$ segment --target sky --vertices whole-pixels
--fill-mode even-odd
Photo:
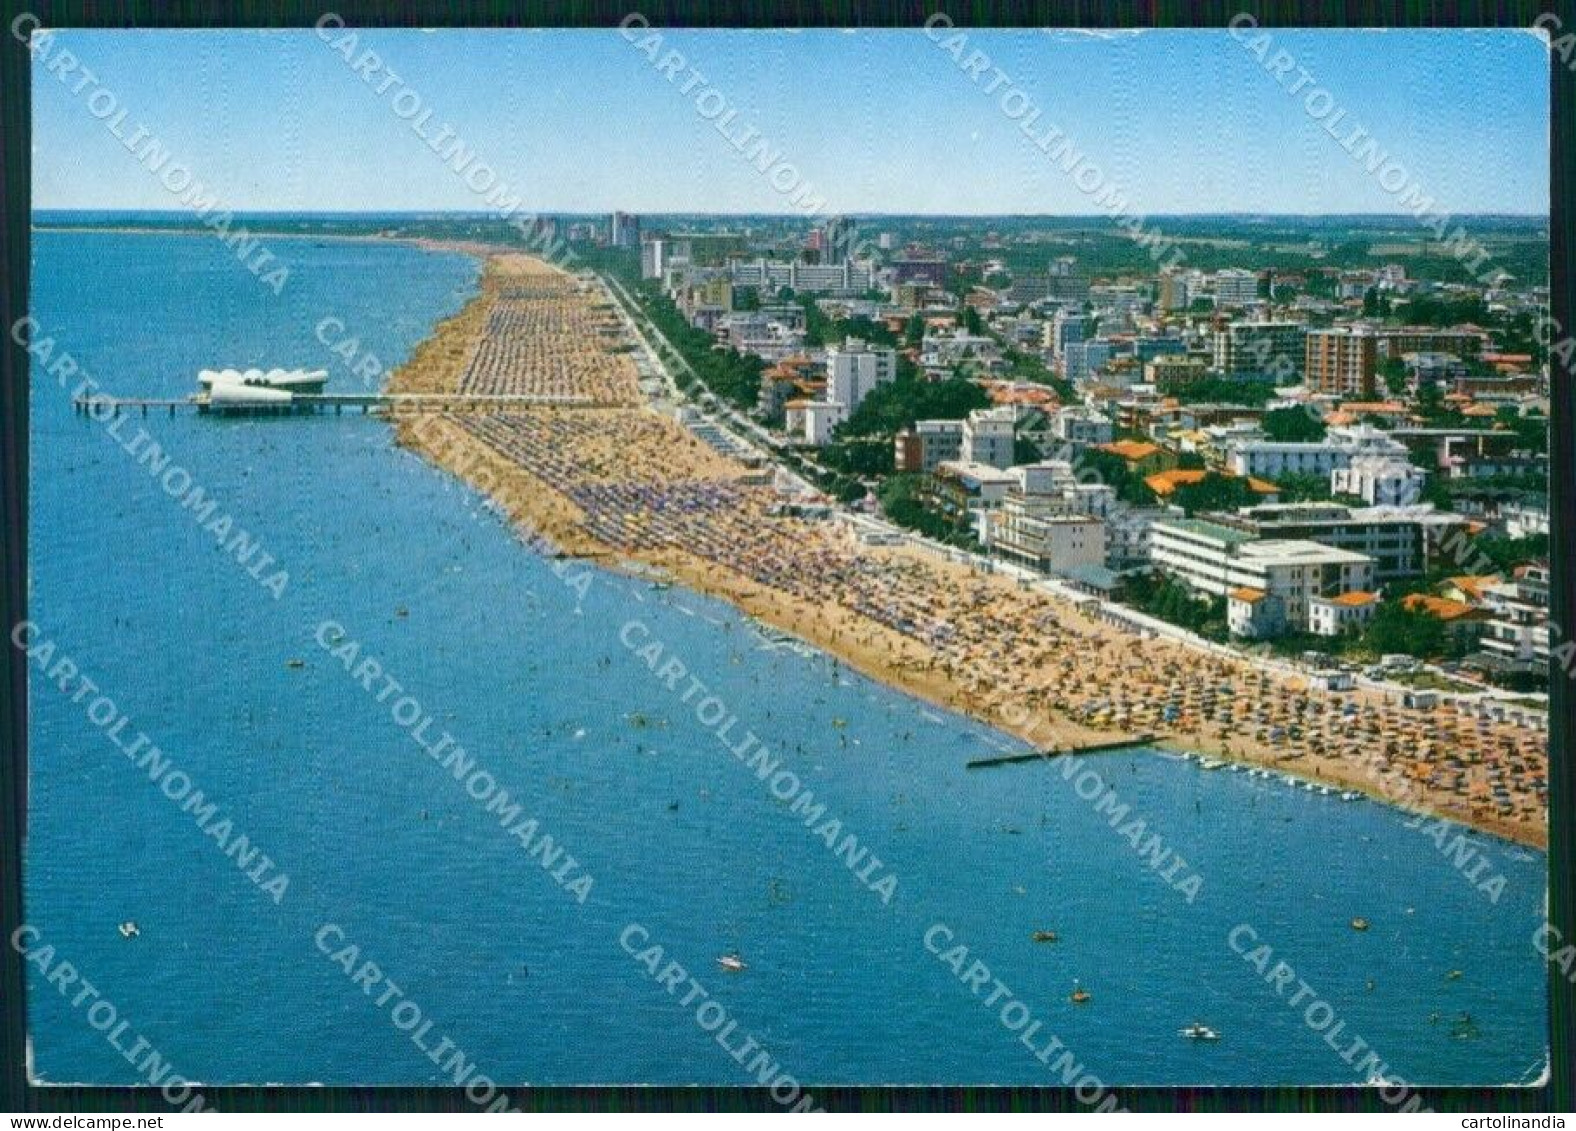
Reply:
[[[1241,42],[1223,29],[1094,34],[1035,30],[969,31],[962,55],[979,49],[1006,79],[970,78],[943,46],[921,31],[659,31],[658,59],[677,50],[685,64],[675,81],[662,76],[638,45],[648,33],[607,30],[364,31],[348,46],[342,33],[307,30],[59,31],[33,61],[35,209],[180,209],[180,203],[109,129],[123,109],[122,139],[143,126],[232,211],[486,211],[485,198],[447,167],[399,113],[419,104],[429,137],[446,124],[532,212],[793,213],[791,202],[702,115],[723,105],[733,135],[754,128],[832,212],[1090,215],[1101,209],[1034,141],[1054,124],[1143,215],[1198,213],[1398,213],[1396,199],[1309,114],[1305,99],[1322,87],[1343,117],[1338,135],[1359,124],[1451,214],[1548,212],[1548,49],[1525,31],[1276,31],[1270,53],[1284,48],[1312,80],[1292,95]],[[394,86],[383,69],[364,80],[334,47],[358,57],[369,48],[400,78]],[[87,69],[51,72],[64,48]],[[1025,117],[1039,110],[1028,137],[1003,104]]]

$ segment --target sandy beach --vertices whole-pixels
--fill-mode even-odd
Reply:
[[[599,408],[531,407],[398,418],[399,441],[487,492],[523,533],[571,555],[655,570],[813,644],[877,680],[997,726],[1045,750],[1128,736],[1159,735],[1159,744],[1355,790],[1535,846],[1546,846],[1546,734],[1449,710],[1415,711],[1366,693],[1323,694],[1245,660],[1206,654],[1176,641],[1139,637],[1035,589],[915,549],[859,545],[841,522],[787,514],[777,493],[747,467],[711,448],[675,421],[644,406],[626,344],[601,290],[524,254],[489,256],[477,295],[460,313],[443,323],[390,378],[389,391],[591,396]]]

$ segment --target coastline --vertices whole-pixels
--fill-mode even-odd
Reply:
[[[390,235],[379,233],[338,233],[292,232],[264,229],[248,230],[250,235],[259,238],[301,241],[396,245],[414,247],[424,250],[466,255],[484,261],[490,256],[507,250],[491,244],[466,242],[421,236]],[[32,235],[46,232],[68,234],[106,234],[122,236],[181,236],[219,238],[212,229],[199,226],[167,227],[150,226],[71,224],[31,224],[29,230]]]
[[[449,416],[395,417],[397,442],[489,495],[517,532],[546,542],[564,555],[592,560],[608,568],[636,567],[644,577],[654,568],[699,593],[725,601],[758,620],[800,638],[873,679],[932,704],[973,718],[1038,749],[1071,747],[1123,737],[1110,726],[1089,726],[1036,699],[1035,673],[1015,670],[1010,661],[1000,672],[985,658],[965,674],[943,662],[927,644],[851,609],[764,584],[715,560],[672,545],[654,549],[614,545],[592,530],[595,516],[569,496],[569,486],[533,471],[477,435],[474,428]],[[1165,734],[1148,745],[1254,765],[1364,794],[1403,812],[1442,818],[1527,847],[1547,849],[1547,823],[1499,817],[1423,790],[1402,803],[1358,763],[1307,751],[1290,752],[1258,739],[1250,729],[1196,725],[1185,734]],[[456,390],[485,341],[489,318],[513,272],[532,272],[539,280],[554,270],[525,254],[488,254],[486,249],[427,241],[435,249],[485,256],[477,292],[456,315],[444,320],[388,378],[388,392],[441,392]],[[606,429],[661,424],[671,429],[674,467],[738,476],[743,465],[718,468],[720,458],[679,427],[635,399],[626,409],[599,410]],[[1070,632],[1106,648],[1131,650],[1136,638],[1065,605],[1056,612]],[[923,569],[961,591],[982,584],[980,576],[962,566],[923,555]],[[922,557],[921,550],[861,547],[865,560],[901,571]],[[1144,644],[1168,662],[1185,666],[1201,662],[1181,644]],[[1387,706],[1361,691],[1350,698],[1376,710]],[[521,414],[556,420],[553,409],[528,410]]]

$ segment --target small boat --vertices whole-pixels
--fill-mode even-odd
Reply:
[[[729,953],[718,958],[717,963],[723,969],[732,972],[741,972],[747,968],[743,960],[735,954]]]
[[[1194,1022],[1183,1029],[1179,1030],[1179,1035],[1185,1038],[1194,1040],[1211,1041],[1219,1040],[1218,1032],[1209,1027],[1198,1022]]]
[[[1075,1004],[1084,1004],[1091,1000],[1092,996],[1089,992],[1085,990],[1075,981],[1075,987],[1070,996],[1070,1001]]]
[[[1213,759],[1205,758],[1200,760],[1200,768],[1204,770],[1217,770],[1226,765],[1225,761]]]
[[[1370,925],[1368,919],[1361,917],[1356,917],[1351,920],[1351,927],[1355,930],[1360,931],[1364,931],[1368,930]]]
[[[1358,791],[1348,790],[1340,794],[1341,801],[1349,802],[1357,800],[1362,796]]]
[[[119,924],[118,929],[123,938],[132,938],[140,936],[140,929],[135,921],[128,920]]]
[[[305,667],[305,661],[298,658],[292,658],[286,661],[286,667],[290,669],[300,669]]]
[[[1034,942],[1041,943],[1052,943],[1058,941],[1058,936],[1056,932],[1048,930],[1035,930],[1032,936]]]

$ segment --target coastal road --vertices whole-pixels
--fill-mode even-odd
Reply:
[[[792,448],[781,438],[713,393],[698,376],[664,333],[640,311],[638,300],[617,279],[604,275],[599,277],[610,294],[624,310],[626,318],[649,355],[679,399],[693,405],[716,425],[718,416],[775,456],[779,467],[807,492],[815,492],[814,485],[806,483],[799,474],[783,464],[782,459]],[[691,398],[678,388],[664,356],[672,358],[690,374],[704,391],[703,398]],[[793,455],[826,474],[832,473],[817,461],[796,450]],[[647,333],[660,342],[662,349],[654,348]]]

